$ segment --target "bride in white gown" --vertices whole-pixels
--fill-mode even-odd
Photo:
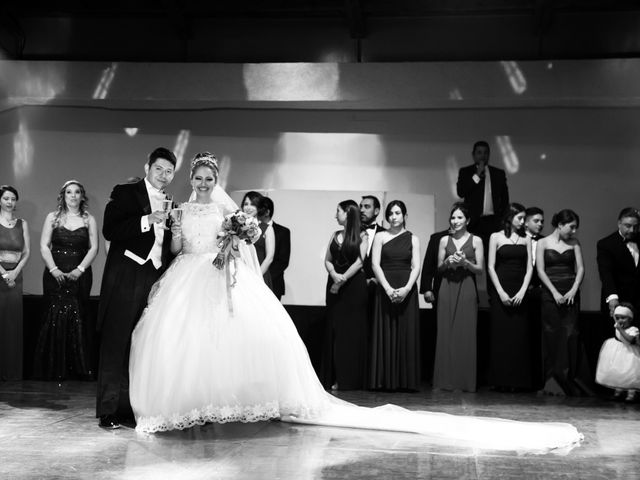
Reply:
[[[287,422],[420,433],[431,443],[475,446],[481,448],[530,452],[567,451],[579,444],[582,436],[572,425],[561,423],[537,423],[412,411],[391,405],[375,408],[360,407],[340,400],[325,392],[315,373],[304,345],[292,321],[278,300],[264,283],[253,247],[242,244],[239,261],[226,263],[222,270],[211,265],[218,252],[217,238],[224,216],[238,208],[220,187],[216,186],[218,172],[216,160],[210,153],[196,154],[191,169],[192,200],[184,204],[182,220],[173,230],[172,250],[179,254],[151,291],[147,307],[133,333],[130,360],[130,394],[139,432],[154,432],[186,428],[211,422],[252,422],[276,418]]]

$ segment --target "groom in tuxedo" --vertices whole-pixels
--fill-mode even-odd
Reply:
[[[261,204],[264,208],[265,212],[261,219],[264,222],[272,226],[274,231],[275,243],[274,258],[269,268],[269,272],[271,276],[273,292],[279,300],[285,293],[285,289],[284,272],[287,268],[289,264],[291,248],[290,229],[274,222],[272,218],[274,214],[274,204],[271,198],[264,196],[261,201]]]
[[[149,156],[145,169],[146,177],[135,183],[115,185],[105,209],[103,227],[103,235],[110,244],[102,281],[97,321],[97,327],[100,333],[100,357],[98,369],[96,412],[100,428],[119,429],[121,421],[129,421],[134,417],[129,401],[129,383],[128,370],[131,335],[146,305],[150,289],[166,267],[170,259],[170,231],[164,228],[168,216],[163,210],[164,190],[173,180],[177,157],[167,148],[156,148]]]
[[[600,278],[602,284],[601,295],[601,311],[605,317],[612,318],[615,307],[621,302],[631,303],[640,312],[640,270],[638,246],[638,232],[640,220],[640,214],[636,208],[628,207],[622,210],[618,216],[617,231],[598,241],[597,246],[597,261]],[[611,324],[607,321],[607,326],[611,329]]]

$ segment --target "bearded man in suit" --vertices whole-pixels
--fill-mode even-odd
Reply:
[[[366,236],[368,244],[367,254],[363,261],[363,269],[367,281],[368,289],[371,295],[375,292],[375,288],[377,284],[372,268],[371,261],[371,249],[375,235],[379,232],[386,230],[376,222],[381,208],[380,200],[372,195],[367,195],[362,197],[359,207],[360,211],[361,227]]]
[[[640,213],[634,207],[626,207],[619,213],[616,231],[597,242],[597,261],[600,278],[602,284],[601,295],[601,310],[607,318],[612,318],[614,309],[621,302],[629,302],[640,312],[640,271],[638,245],[638,231],[640,220]]]
[[[265,197],[260,201],[265,213],[260,220],[273,227],[275,242],[274,258],[268,269],[271,277],[273,292],[279,300],[285,293],[285,289],[284,272],[289,265],[291,248],[291,242],[290,229],[274,222],[272,218],[274,214],[274,204],[270,197]]]
[[[167,213],[163,206],[166,196],[163,189],[171,183],[174,176],[177,157],[169,150],[161,147],[152,151],[145,166],[146,177],[138,182],[118,185],[114,187],[104,213],[103,234],[106,240],[111,242],[102,279],[97,325],[101,335],[96,408],[100,428],[119,429],[121,421],[130,422],[134,418],[129,401],[128,381],[129,353],[132,333],[146,305],[149,292],[170,261],[170,232],[165,226]]]

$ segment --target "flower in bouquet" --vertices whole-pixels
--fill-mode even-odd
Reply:
[[[218,234],[218,241],[217,245],[220,250],[213,263],[217,268],[222,269],[231,256],[234,262],[239,255],[239,242],[243,241],[247,244],[255,243],[260,237],[262,233],[257,219],[239,210],[226,216],[222,224],[220,232]]]

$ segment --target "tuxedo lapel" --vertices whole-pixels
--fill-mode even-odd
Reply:
[[[622,237],[616,231],[615,235],[616,241],[616,247],[622,261],[627,262],[632,269],[638,269],[640,266],[640,262],[636,266],[633,256],[631,252],[625,243]]]
[[[151,208],[150,201],[144,180],[144,179],[136,184],[136,200],[140,206],[140,207],[145,215],[152,213]]]

